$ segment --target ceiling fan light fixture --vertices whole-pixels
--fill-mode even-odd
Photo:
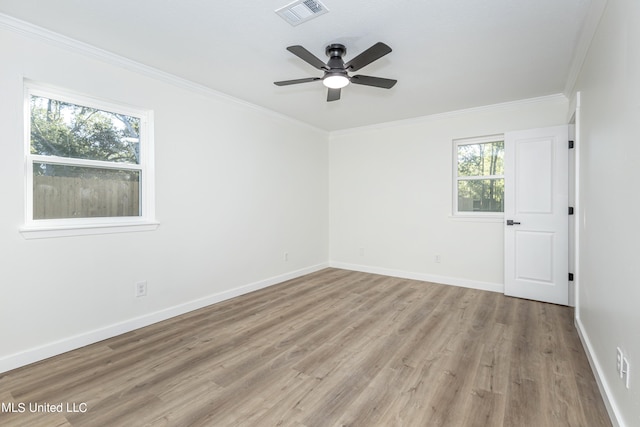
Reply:
[[[335,89],[339,89],[344,87],[348,85],[350,81],[346,75],[342,73],[327,73],[323,79],[323,84],[328,88]]]

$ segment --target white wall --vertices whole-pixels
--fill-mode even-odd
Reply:
[[[206,91],[194,90],[134,71],[135,65],[125,63],[130,69],[104,61],[103,55],[80,51],[57,42],[49,42],[36,35],[10,30],[0,22],[0,192],[2,199],[0,214],[0,371],[203,305],[326,266],[328,257],[328,137],[327,133]],[[27,240],[17,231],[23,222],[24,202],[23,161],[23,78],[48,83],[86,94],[153,110],[155,115],[156,211],[160,225],[157,231],[119,234]],[[148,280],[148,297],[134,299],[134,283],[141,280]],[[283,261],[283,252],[289,252],[289,261]]]
[[[503,285],[503,223],[464,221],[451,218],[452,139],[562,124],[566,119],[567,101],[561,97],[543,98],[328,134],[212,93],[188,89],[135,70],[105,62],[103,56],[88,54],[0,25],[0,192],[3,196],[0,212],[0,371],[242,292],[322,267],[329,261],[333,265],[497,290]],[[640,207],[640,199],[635,196],[640,128],[640,4],[631,0],[610,0],[575,89],[581,91],[580,154],[580,259],[577,322],[613,410],[623,425],[640,425],[640,376],[632,373],[631,389],[627,391],[615,373],[615,346],[623,347],[634,372],[640,372],[640,287],[636,283],[639,273],[640,236],[633,215]],[[28,78],[155,111],[158,230],[152,232],[31,240],[26,240],[17,232],[23,221],[22,78]],[[133,284],[141,279],[149,282],[149,295],[141,300],[133,297]],[[289,262],[281,259],[284,251],[289,252]]]
[[[560,95],[475,109],[341,132],[333,133],[330,142],[330,258],[332,265],[367,271],[501,291],[504,283],[503,241],[503,224],[501,220],[488,221],[452,219],[452,139],[482,136],[517,130],[565,124],[568,101]],[[440,255],[440,263],[435,262],[435,255]]]
[[[580,192],[579,196],[580,258],[578,297],[576,311],[578,326],[587,345],[612,408],[622,425],[640,426],[640,225],[636,220],[640,205],[638,194],[638,161],[640,154],[640,2],[633,0],[609,0],[576,85],[581,97],[579,132]],[[623,348],[631,364],[631,386],[628,391],[616,373],[616,346]]]

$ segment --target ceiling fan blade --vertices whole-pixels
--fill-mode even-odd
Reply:
[[[341,90],[340,88],[336,89],[329,88],[328,90],[327,97],[327,102],[335,101],[340,99],[341,94]]]
[[[397,82],[397,80],[376,77],[361,75],[356,75],[351,77],[351,83],[356,84],[371,86],[388,89],[392,88]]]
[[[293,45],[295,46],[290,46],[286,48],[289,51],[314,67],[323,70],[328,70],[328,69],[325,63],[303,47],[299,45]]]
[[[303,83],[311,82],[319,80],[323,80],[319,77],[314,77],[310,78],[307,78],[291,80],[282,81],[274,82],[275,85],[279,86],[283,86],[296,84]]]
[[[379,42],[374,45],[357,56],[345,64],[345,68],[351,71],[356,71],[361,68],[369,64],[378,59],[391,52],[392,50],[389,46],[381,42]]]

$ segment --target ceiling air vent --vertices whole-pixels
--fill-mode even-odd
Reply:
[[[275,12],[292,25],[295,26],[328,12],[329,11],[324,4],[316,0],[297,0],[275,11]]]

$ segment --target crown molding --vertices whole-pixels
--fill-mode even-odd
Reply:
[[[87,57],[92,58],[123,69],[205,96],[228,101],[281,120],[297,124],[328,136],[328,131],[266,108],[234,97],[206,86],[144,64],[100,48],[7,15],[0,13],[0,27],[17,34],[67,50]]]
[[[453,118],[469,114],[498,111],[528,104],[555,102],[568,102],[568,98],[562,93],[555,94],[500,103],[463,109],[406,119],[399,120],[364,126],[334,131],[330,132],[330,136],[338,136],[356,132],[375,130],[405,126],[416,125],[431,121]]]

